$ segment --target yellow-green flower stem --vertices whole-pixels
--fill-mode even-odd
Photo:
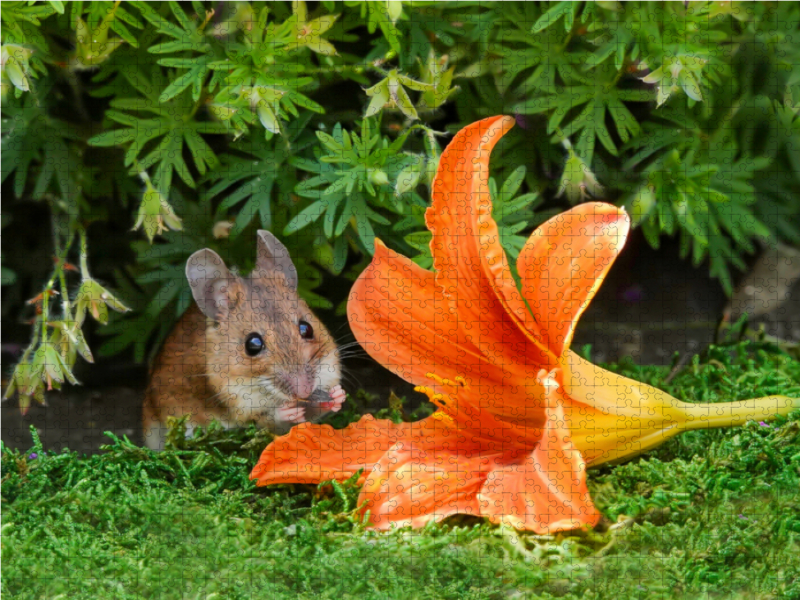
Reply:
[[[786,416],[791,412],[800,408],[800,398],[791,398],[787,396],[776,395],[764,397],[731,402],[721,403],[685,404],[684,409],[687,415],[686,430],[707,429],[711,428],[740,426],[751,420],[765,420],[780,416]]]
[[[767,421],[779,416],[785,416],[796,410],[800,410],[800,398],[791,398],[787,396],[776,395],[764,397],[724,403],[687,403],[679,402],[675,407],[677,416],[662,427],[653,429],[641,437],[634,437],[637,452],[632,453],[630,447],[625,446],[609,447],[602,456],[589,461],[588,466],[596,467],[602,464],[616,462],[620,459],[629,460],[632,456],[646,452],[662,444],[668,439],[685,432],[694,430],[741,426],[750,421]],[[602,445],[602,439],[597,441]]]

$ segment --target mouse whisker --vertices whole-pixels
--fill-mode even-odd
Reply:
[[[222,400],[221,396],[228,390],[224,389],[219,392],[207,398],[206,398],[205,402],[209,402],[213,401],[216,406],[222,406]]]
[[[342,356],[346,356],[359,355],[366,356],[367,352],[363,348],[357,347],[349,347],[343,349],[341,348],[337,350],[337,355]]]
[[[349,326],[349,322],[346,320],[340,324],[336,329],[331,332],[332,333],[337,333],[343,329],[344,327]]]
[[[351,347],[360,345],[358,341],[352,340],[348,341],[344,341],[337,343],[337,348],[349,348]]]
[[[354,355],[346,355],[338,357],[340,358],[340,362],[349,362],[353,360],[360,359],[364,359],[365,357],[364,356]]]
[[[354,335],[350,332],[346,332],[348,333],[344,333],[341,337],[335,338],[336,343],[349,343],[355,340]]]
[[[365,357],[370,356],[362,349],[348,349],[342,352],[337,352],[336,356],[341,359],[353,357]]]
[[[363,385],[352,376],[346,375],[348,376],[342,375],[342,382],[346,383],[348,387],[353,390],[352,395],[355,395],[355,392],[360,389],[363,389]]]
[[[368,354],[364,353],[356,353],[352,354],[348,354],[340,358],[342,360],[346,360],[350,362],[356,362],[360,364],[369,363],[374,363],[374,359],[371,358]]]
[[[280,387],[276,385],[273,377],[265,376],[261,376],[256,379],[261,387],[263,388],[267,395],[276,396],[286,401],[293,400],[290,396],[283,391]]]
[[[336,348],[340,351],[354,347],[356,347],[360,346],[360,343],[356,341],[340,345]]]
[[[323,346],[319,346],[310,357],[310,360],[313,360],[319,357],[324,350]]]

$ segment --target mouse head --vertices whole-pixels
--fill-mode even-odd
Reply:
[[[186,274],[195,300],[199,308],[214,324],[207,328],[206,336],[209,380],[214,387],[238,396],[260,394],[284,401],[307,399],[317,388],[328,390],[339,381],[339,365],[335,345],[329,333],[297,293],[298,275],[287,249],[271,232],[260,230],[258,234],[256,267],[246,279],[231,273],[218,255],[210,249],[199,250],[187,261]]]

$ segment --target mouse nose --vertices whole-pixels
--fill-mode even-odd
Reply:
[[[285,376],[286,382],[296,397],[304,399],[309,397],[313,392],[316,387],[316,378],[308,374],[288,374]]]

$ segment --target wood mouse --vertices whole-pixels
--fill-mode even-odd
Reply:
[[[187,436],[197,427],[217,418],[225,427],[237,427],[252,421],[276,434],[286,433],[295,423],[317,419],[331,411],[339,411],[346,395],[340,384],[341,369],[336,345],[330,334],[297,293],[298,274],[286,248],[271,232],[259,229],[257,237],[257,264],[246,279],[230,272],[220,257],[209,248],[196,252],[187,260],[186,273],[196,305],[189,309],[169,335],[154,364],[143,407],[143,421],[145,440],[148,447],[157,450],[164,449],[167,417],[189,415]]]

